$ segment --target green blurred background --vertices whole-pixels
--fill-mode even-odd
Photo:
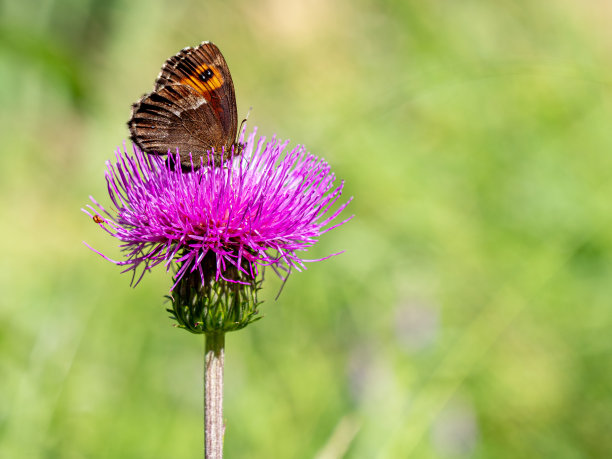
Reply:
[[[87,249],[83,241],[112,256],[119,256],[117,244],[80,211],[90,195],[107,204],[103,164],[126,139],[130,104],[150,90],[163,61],[183,47],[211,39],[222,49],[232,71],[241,117],[253,106],[248,123],[264,134],[289,138],[328,160],[345,185],[354,221],[324,236],[307,257],[314,258],[345,249],[346,253],[293,274],[278,301],[273,300],[281,283],[270,275],[264,290],[263,320],[227,337],[225,403],[227,458],[597,458],[612,457],[612,14],[612,5],[603,1],[338,1],[162,1],[4,0],[0,2],[1,269],[0,276],[0,458],[190,458],[202,456],[202,338],[173,328],[162,300],[172,282],[160,268],[133,290],[129,276]]]

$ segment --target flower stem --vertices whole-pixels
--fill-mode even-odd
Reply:
[[[223,438],[224,434],[223,411],[223,376],[224,354],[224,332],[205,333],[205,354],[204,377],[204,410],[205,440],[205,459],[221,459],[223,456]]]

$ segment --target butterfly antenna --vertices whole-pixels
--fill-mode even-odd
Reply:
[[[250,107],[245,117],[242,121],[240,125],[240,127],[238,131],[239,133],[243,133],[243,130],[246,131],[246,126],[245,126],[251,111],[253,108],[254,107]]]

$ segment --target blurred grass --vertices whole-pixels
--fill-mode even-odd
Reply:
[[[324,236],[309,259],[345,249],[346,253],[293,275],[277,303],[273,300],[280,283],[268,276],[263,320],[226,339],[226,457],[326,457],[513,458],[518,457],[605,458],[612,452],[611,296],[612,292],[612,138],[609,125],[612,118],[612,9],[604,2],[447,2],[441,1],[369,2],[210,2],[78,1],[9,2],[0,2],[0,132],[4,148],[0,161],[2,225],[0,287],[0,457],[195,457],[201,449],[201,340],[171,327],[162,299],[170,284],[167,274],[155,271],[133,290],[118,269],[84,248],[82,240],[113,256],[118,248],[79,211],[90,194],[105,202],[104,162],[126,138],[130,104],[151,87],[163,60],[183,47],[211,39],[222,48],[232,71],[241,114],[254,107],[248,122],[263,134],[292,139],[327,159],[355,199],[348,210],[357,216],[351,223]]]

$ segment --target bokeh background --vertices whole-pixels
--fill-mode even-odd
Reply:
[[[162,268],[131,289],[129,276],[84,247],[83,240],[111,256],[119,256],[117,244],[80,211],[90,194],[107,204],[103,164],[126,139],[130,104],[149,91],[164,60],[186,46],[210,39],[220,46],[232,70],[241,117],[252,107],[249,124],[264,134],[289,138],[328,160],[354,200],[347,211],[356,215],[348,225],[326,234],[308,256],[312,259],[345,249],[345,253],[292,275],[278,301],[273,300],[281,284],[270,275],[263,293],[263,320],[227,337],[225,385],[226,456],[232,458],[603,458],[612,456],[612,4],[605,1],[421,1],[288,1],[0,0],[0,210],[0,458],[190,458],[202,456],[202,338],[172,327],[163,298],[172,283]]]

